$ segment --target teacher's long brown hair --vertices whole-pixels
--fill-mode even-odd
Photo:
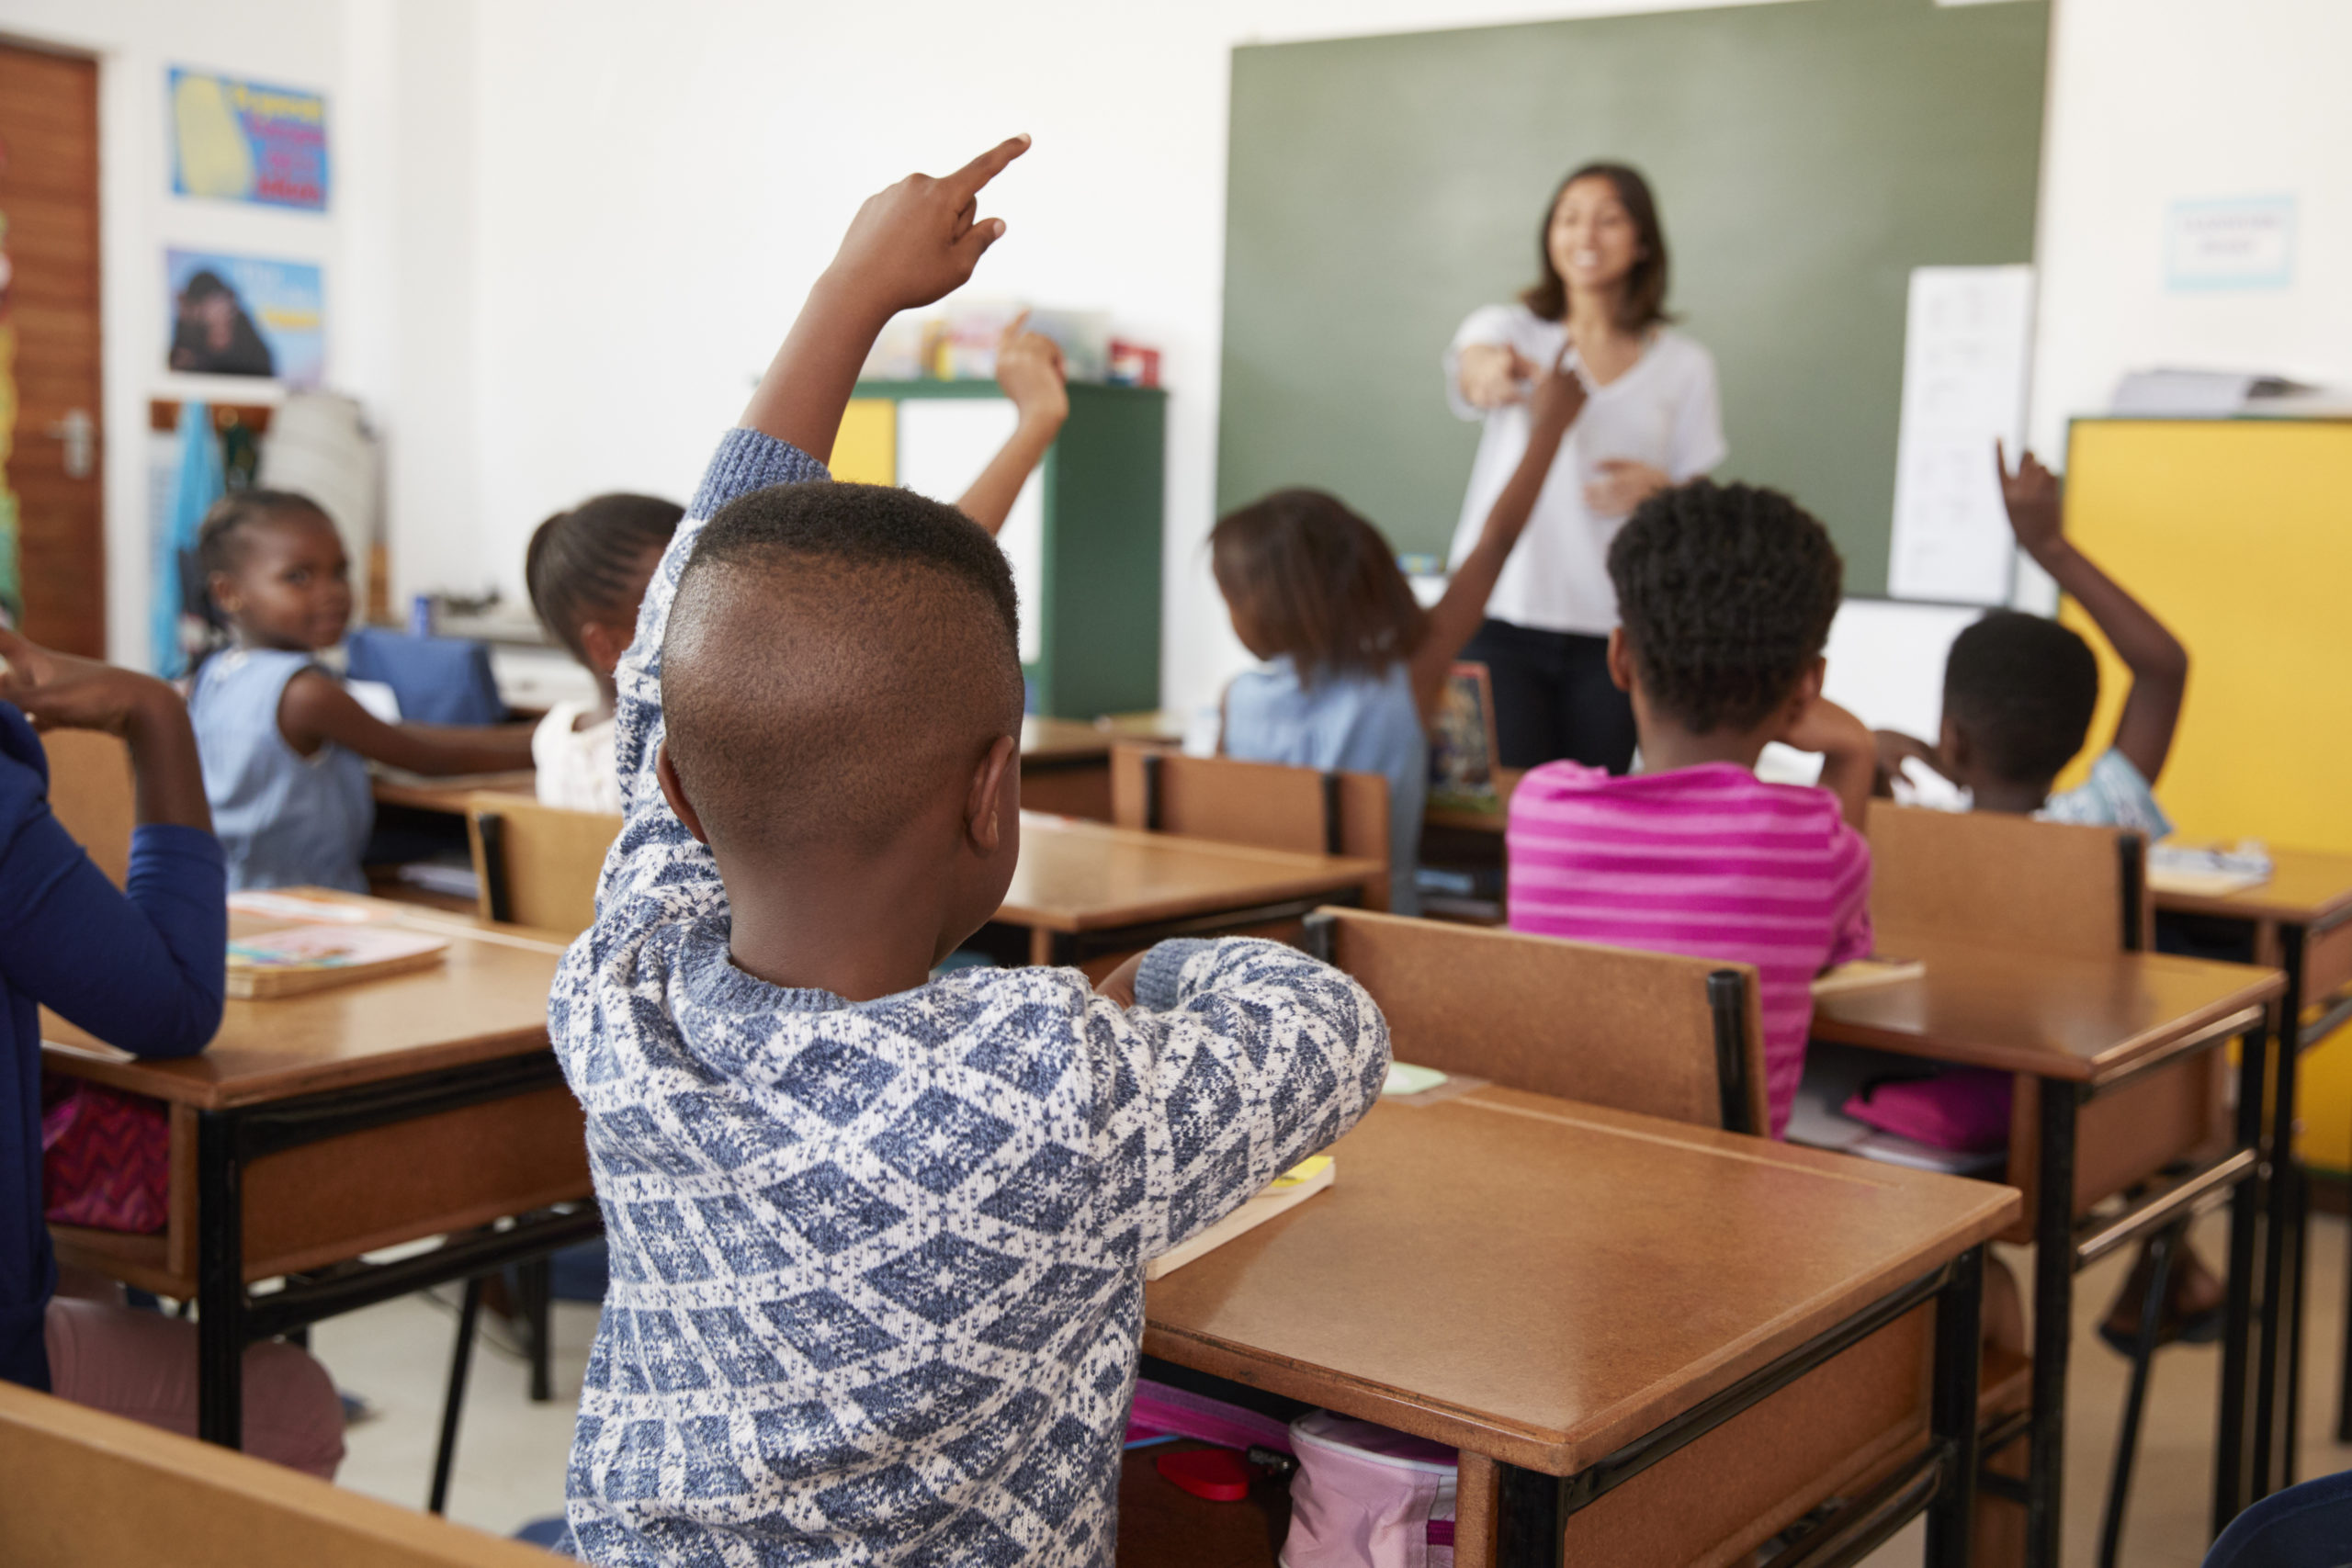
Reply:
[[[1668,254],[1652,190],[1643,175],[1628,164],[1598,161],[1575,169],[1558,184],[1539,221],[1537,252],[1542,279],[1521,294],[1521,300],[1539,319],[1565,321],[1569,306],[1566,284],[1551,259],[1548,231],[1563,194],[1577,181],[1590,177],[1607,178],[1635,227],[1641,253],[1625,277],[1616,324],[1621,331],[1634,334],[1672,319],[1665,308],[1669,271]]]

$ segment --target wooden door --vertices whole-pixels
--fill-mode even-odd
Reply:
[[[98,265],[96,68],[94,61],[0,45],[0,259],[5,259],[5,281],[0,281],[0,598],[33,639],[61,649],[98,658],[106,652]]]

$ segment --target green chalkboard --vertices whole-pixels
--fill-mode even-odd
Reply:
[[[1478,432],[1446,408],[1438,360],[1460,321],[1476,305],[1510,299],[1536,276],[1536,232],[1555,182],[1574,164],[1608,156],[1641,166],[1659,197],[1672,262],[1671,310],[1717,359],[1730,458],[1717,475],[1782,487],[1827,523],[1848,559],[1849,593],[1885,590],[1908,274],[1917,266],[2031,261],[2049,17],[2043,0],[1940,6],[1928,0],[1793,0],[1778,4],[1235,49],[1233,62],[1218,482],[1220,511],[1287,483],[1329,488],[1380,525],[1400,550],[1442,551],[1457,517]]]

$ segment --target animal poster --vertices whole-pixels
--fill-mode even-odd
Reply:
[[[296,387],[320,383],[324,367],[322,270],[315,264],[174,249],[166,253],[167,368],[187,373],[271,378]]]
[[[245,82],[175,67],[168,76],[168,116],[172,137],[173,188],[175,194],[316,211],[326,209],[329,186],[325,99],[318,94]]]

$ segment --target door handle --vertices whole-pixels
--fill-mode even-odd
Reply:
[[[87,479],[93,471],[96,432],[95,422],[87,410],[76,408],[68,411],[62,418],[50,424],[44,433],[63,444],[63,468],[66,477],[76,479]]]

